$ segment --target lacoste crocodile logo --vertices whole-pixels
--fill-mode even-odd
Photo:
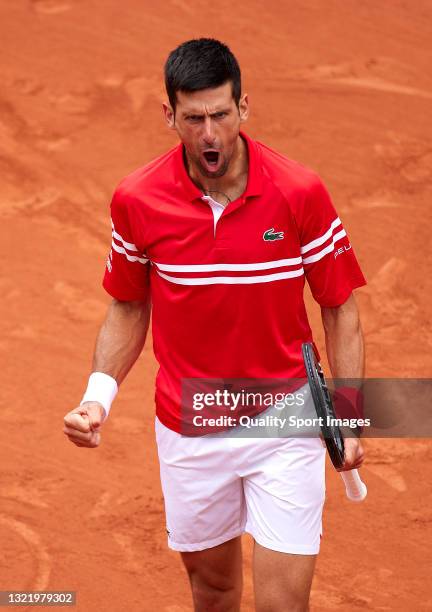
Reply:
[[[263,235],[263,240],[266,241],[271,241],[280,240],[284,239],[284,232],[282,231],[275,231],[274,228],[269,228],[271,229],[266,230]]]

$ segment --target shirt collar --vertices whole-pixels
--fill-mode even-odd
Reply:
[[[248,150],[248,178],[246,188],[243,195],[243,199],[261,194],[263,179],[260,154],[257,143],[241,130],[240,135],[246,143]],[[175,148],[175,165],[176,177],[186,194],[187,198],[191,201],[202,198],[203,193],[195,184],[191,179],[186,169],[184,157],[184,148],[182,142]]]

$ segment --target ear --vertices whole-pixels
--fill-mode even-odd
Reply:
[[[239,110],[240,120],[241,122],[245,122],[248,118],[249,114],[249,105],[248,96],[247,94],[243,94],[240,99],[239,104]]]
[[[175,129],[175,114],[170,104],[168,103],[163,103],[163,111],[165,119],[167,124],[170,129]]]

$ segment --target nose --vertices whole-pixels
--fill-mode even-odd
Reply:
[[[207,116],[205,117],[204,126],[203,139],[207,145],[213,145],[214,142],[216,137],[214,130],[213,122],[211,117]]]

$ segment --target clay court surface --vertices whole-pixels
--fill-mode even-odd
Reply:
[[[215,36],[227,42],[239,58],[252,109],[249,134],[319,172],[329,188],[369,283],[357,292],[367,345],[367,375],[387,377],[428,377],[431,371],[430,260],[432,149],[431,3],[427,1],[279,0],[231,2],[107,0],[16,0],[0,2],[1,45],[0,116],[1,311],[2,384],[0,422],[1,437],[0,590],[77,590],[78,610],[185,612],[192,609],[187,580],[176,553],[168,551],[153,429],[153,389],[156,367],[149,339],[144,353],[122,388],[97,450],[76,448],[62,434],[62,417],[80,401],[89,373],[95,335],[109,301],[100,284],[110,243],[109,200],[118,181],[129,172],[155,157],[177,142],[161,120],[162,66],[168,52],[183,40],[196,36]],[[377,440],[365,440],[368,457],[362,473],[370,491],[366,503],[358,506],[347,503],[339,476],[328,467],[324,536],[312,593],[312,610],[432,610],[430,581],[432,504],[430,493],[431,445],[427,439]],[[250,566],[251,541],[245,537],[245,574],[244,611],[254,610]],[[318,309],[307,297],[317,343],[324,348]]]

